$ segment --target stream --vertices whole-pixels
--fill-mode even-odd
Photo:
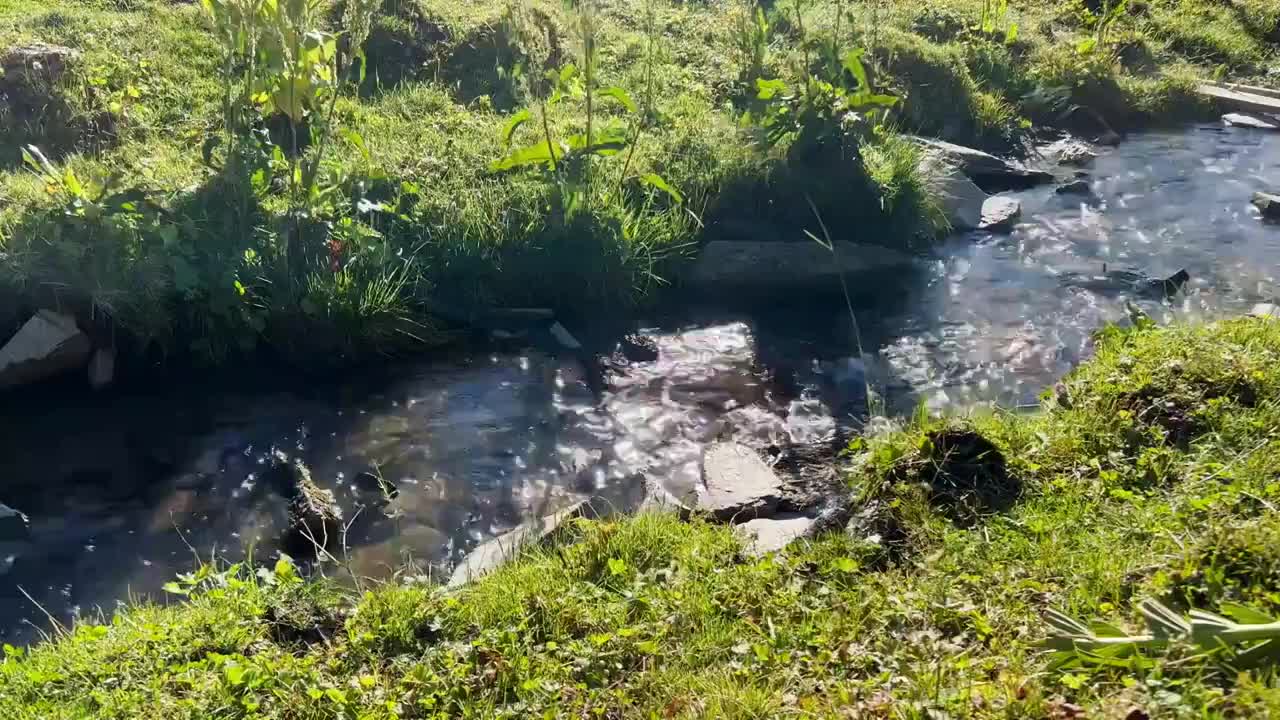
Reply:
[[[285,523],[285,503],[260,480],[272,447],[303,458],[320,484],[333,489],[351,524],[344,553],[351,572],[381,579],[400,569],[439,576],[483,540],[586,497],[624,508],[636,502],[645,476],[678,496],[693,491],[702,447],[716,438],[733,438],[755,447],[830,440],[858,430],[867,417],[869,385],[888,416],[908,415],[920,403],[935,412],[959,412],[985,404],[1032,405],[1041,391],[1089,355],[1093,331],[1126,318],[1125,295],[1072,287],[1057,276],[1131,267],[1161,278],[1186,268],[1193,281],[1170,302],[1135,299],[1159,323],[1237,315],[1280,295],[1280,226],[1262,224],[1248,202],[1254,190],[1280,187],[1280,134],[1208,126],[1138,136],[1098,157],[1090,171],[1094,198],[1056,194],[1051,185],[1013,194],[1023,203],[1023,221],[1010,236],[956,235],[892,283],[893,291],[855,292],[862,353],[842,304],[788,304],[749,313],[699,306],[650,317],[641,328],[659,343],[659,360],[634,364],[597,397],[576,360],[536,351],[462,356],[396,366],[349,382],[317,387],[301,381],[215,384],[113,394],[62,393],[47,401],[0,399],[1,500],[27,513],[32,525],[28,541],[0,543],[0,642],[31,643],[51,623],[109,615],[118,604],[143,597],[173,603],[159,588],[197,560],[269,559]],[[377,472],[400,491],[387,505],[369,501],[365,473]]]

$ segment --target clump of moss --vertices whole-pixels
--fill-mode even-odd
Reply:
[[[900,120],[905,128],[915,132],[999,153],[1018,153],[1022,151],[1021,141],[1025,134],[1020,118],[1014,107],[1001,98],[981,90],[969,72],[964,51],[957,45],[940,45],[910,34],[894,30],[884,32],[873,50],[877,65],[883,70],[884,79],[902,98]]]
[[[1241,603],[1269,613],[1280,614],[1280,521],[1263,508],[1260,518],[1244,524],[1215,525],[1170,568],[1157,576],[1155,585],[1172,603],[1184,608],[1215,608],[1226,602]]]

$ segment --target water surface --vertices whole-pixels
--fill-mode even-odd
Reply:
[[[0,641],[28,642],[49,613],[62,622],[110,610],[133,595],[165,599],[158,588],[200,558],[270,557],[284,521],[284,504],[261,480],[264,459],[274,446],[305,459],[320,483],[335,490],[351,525],[345,553],[353,572],[379,578],[408,565],[423,573],[441,573],[478,542],[584,497],[621,505],[633,502],[645,476],[681,495],[693,489],[702,448],[715,438],[735,438],[755,446],[817,441],[856,428],[866,412],[865,382],[882,397],[889,414],[904,414],[921,401],[936,411],[957,411],[983,404],[1024,405],[1088,354],[1093,330],[1126,317],[1124,296],[1072,288],[1059,274],[1132,267],[1160,277],[1187,268],[1194,283],[1171,303],[1136,299],[1158,321],[1240,314],[1279,295],[1280,227],[1261,224],[1248,202],[1254,190],[1280,187],[1280,135],[1210,127],[1136,137],[1099,158],[1090,170],[1094,197],[1058,196],[1050,186],[1016,194],[1024,206],[1024,221],[1009,237],[957,236],[892,283],[893,293],[863,293],[857,316],[864,353],[840,304],[799,304],[745,314],[690,307],[647,323],[660,345],[660,359],[618,374],[603,397],[594,396],[576,359],[533,351],[438,360],[341,385],[314,387],[294,381],[267,389],[182,387],[149,394],[82,396],[47,403],[23,400],[0,406],[0,448],[5,473],[0,498],[32,516],[32,540],[0,545]],[[361,487],[360,474],[374,471],[396,484],[401,493],[386,506]]]

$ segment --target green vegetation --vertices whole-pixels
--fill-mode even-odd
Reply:
[[[918,249],[945,230],[911,147],[896,134],[908,130],[1015,155],[1023,151],[1033,122],[1092,132],[1182,121],[1204,110],[1189,91],[1198,76],[1260,79],[1275,61],[1280,9],[1267,0],[1031,3],[1000,0],[808,0],[693,2],[662,0],[476,0],[219,0],[201,5],[155,0],[13,0],[0,9],[0,48],[40,42],[68,45],[82,55],[51,83],[39,73],[0,79],[9,101],[0,112],[0,297],[6,307],[70,303],[109,320],[125,352],[153,359],[211,364],[264,351],[313,368],[449,342],[476,312],[495,306],[550,306],[570,316],[595,307],[633,308],[679,278],[700,240],[752,228],[766,236],[800,240],[813,224],[812,201],[837,236]]]
[[[1280,322],[1242,319],[1208,326],[1103,331],[1097,356],[1054,388],[1039,414],[993,414],[961,420],[927,420],[851,446],[849,479],[857,510],[850,524],[761,559],[749,558],[731,529],[663,514],[572,523],[552,546],[535,548],[489,577],[451,593],[410,576],[352,593],[324,580],[302,581],[286,560],[269,569],[205,567],[168,588],[188,602],[132,607],[106,625],[84,624],[26,651],[9,648],[0,669],[0,714],[7,718],[93,718],[776,717],[1269,717],[1280,709],[1274,664],[1245,671],[1251,648],[1276,630],[1259,622],[1280,612],[1280,482]],[[1233,615],[1237,623],[1196,613],[1189,643],[1176,631],[1167,643],[1128,642],[1125,653],[1098,650],[1107,636],[1136,635],[1157,617],[1164,627],[1178,627],[1190,609]],[[1079,637],[1064,645],[1063,627]],[[1069,618],[1100,621],[1087,628]]]

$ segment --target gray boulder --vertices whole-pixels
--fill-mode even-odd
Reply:
[[[1084,143],[1077,141],[1067,141],[1058,148],[1055,154],[1059,164],[1077,167],[1088,166],[1098,155]]]
[[[971,180],[958,170],[945,165],[938,157],[927,156],[922,162],[922,171],[932,177],[932,190],[936,195],[939,205],[952,228],[961,231],[977,229],[982,224],[983,207],[988,195]]]
[[[687,519],[693,511],[685,502],[668,491],[661,483],[645,476],[643,481],[643,498],[638,505],[636,512],[674,513],[682,519]]]
[[[1010,232],[1021,217],[1022,207],[1020,201],[1006,196],[991,196],[984,201],[979,229],[991,232]]]
[[[736,526],[735,531],[746,541],[747,554],[757,557],[782,550],[792,542],[809,536],[817,518],[811,514],[786,513],[770,518],[757,518]]]
[[[1263,192],[1257,192],[1253,195],[1252,204],[1257,207],[1264,219],[1280,221],[1280,195]]]
[[[839,274],[879,273],[912,265],[915,259],[908,254],[885,247],[838,242],[835,255],[817,242],[715,240],[705,244],[690,270],[688,280],[692,286],[704,291],[730,291],[739,290],[776,292],[794,289],[812,289],[826,283],[838,289]]]
[[[447,584],[451,588],[459,587],[493,571],[515,558],[522,550],[532,545],[546,541],[570,520],[581,517],[587,517],[590,507],[586,501],[581,501],[558,512],[524,523],[513,530],[483,543],[470,552],[455,568]]]
[[[4,72],[0,74],[0,80],[6,85],[18,82],[29,82],[33,77],[50,84],[58,82],[70,66],[79,56],[79,52],[67,47],[37,42],[26,45],[11,47],[0,54],[0,67]]]
[[[19,511],[0,503],[0,542],[22,541],[28,538],[29,530],[29,525],[27,517]]]
[[[33,383],[85,365],[91,350],[90,340],[77,326],[74,318],[47,310],[41,310],[26,322],[14,337],[0,349],[0,389]]]
[[[1274,131],[1280,130],[1280,119],[1275,116],[1253,113],[1230,113],[1222,116],[1222,122],[1228,126]]]
[[[784,482],[756,452],[742,445],[730,441],[711,444],[704,452],[702,460],[702,482],[697,491],[697,509],[722,522],[768,517],[776,511],[784,496]]]
[[[1249,313],[1249,317],[1260,318],[1269,318],[1273,319],[1280,318],[1280,306],[1270,303],[1256,303]]]
[[[913,137],[914,141],[923,147],[927,153],[940,159],[955,168],[988,192],[997,192],[1009,190],[1021,190],[1052,181],[1054,176],[1046,172],[1030,169],[979,150],[931,138]]]

